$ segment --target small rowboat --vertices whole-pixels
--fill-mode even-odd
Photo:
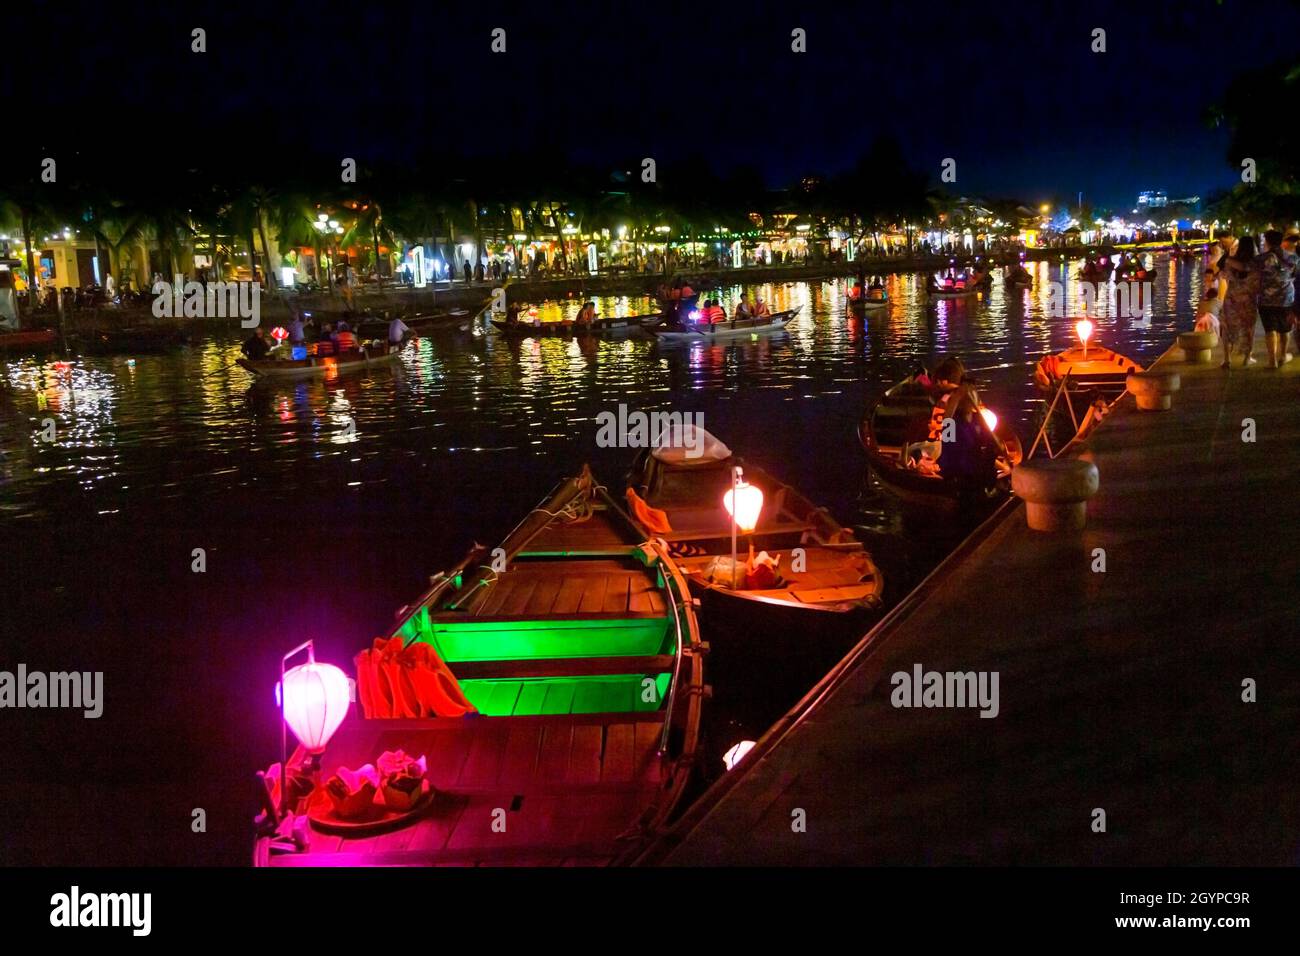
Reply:
[[[859,436],[872,470],[886,489],[905,504],[923,513],[950,514],[963,508],[999,501],[1010,493],[1010,471],[1022,458],[1021,443],[1014,430],[1001,421],[995,425],[994,431],[1005,452],[998,454],[992,479],[979,488],[965,487],[942,474],[942,453],[938,472],[932,473],[909,467],[907,446],[928,440],[936,399],[926,387],[909,378],[891,387],[870,408],[859,426]]]
[[[310,356],[301,360],[274,358],[255,360],[241,358],[236,361],[239,366],[260,379],[280,379],[338,375],[372,367],[388,365],[397,361],[401,353],[400,349],[390,349],[385,345],[381,344],[375,347],[346,352],[341,355]]]
[[[1077,391],[1091,390],[1111,400],[1125,393],[1127,376],[1131,372],[1140,372],[1144,370],[1140,364],[1104,346],[1091,345],[1086,347],[1075,346],[1059,353],[1046,356],[1036,364],[1034,376],[1035,385],[1042,393],[1053,394],[1068,376],[1071,389]]]
[[[633,519],[648,534],[661,538],[700,599],[709,629],[710,659],[717,681],[743,680],[751,687],[760,681],[777,694],[796,687],[800,694],[834,665],[879,615],[884,593],[884,576],[854,534],[792,487],[732,455],[727,447],[702,430],[686,426],[703,439],[697,447],[684,431],[682,441],[702,450],[697,458],[687,458],[684,447],[662,447],[639,453],[628,476],[627,494]],[[732,486],[734,468],[741,465],[743,480],[762,491],[763,502],[753,535],[738,535],[736,568],[732,566],[731,521],[723,499]],[[754,553],[766,552],[776,563],[776,575],[745,581],[751,543]]]
[[[874,299],[865,297],[856,300],[852,299],[848,300],[847,309],[850,314],[862,314],[866,312],[886,308],[889,304],[888,298]]]
[[[502,334],[513,337],[565,337],[593,335],[598,336],[627,334],[642,328],[652,327],[662,321],[662,314],[656,313],[636,316],[615,317],[601,317],[589,323],[580,323],[573,321],[522,321],[511,323],[504,319],[493,317],[490,322]]]
[[[628,485],[648,508],[663,511],[672,530],[649,529],[647,516],[634,503],[633,516],[649,534],[661,536],[697,591],[715,591],[733,605],[746,603],[797,611],[797,618],[808,618],[808,612],[842,613],[879,608],[883,590],[882,576],[854,535],[792,487],[749,465],[742,468],[744,480],[762,490],[764,503],[752,539],[753,546],[781,559],[777,566],[784,583],[764,589],[733,589],[729,575],[731,523],[722,499],[731,487],[733,469],[744,464],[722,443],[701,429],[684,426],[700,437],[700,455],[692,459],[681,443],[640,453],[628,477]],[[726,559],[727,568],[715,581],[705,570],[718,556]],[[805,557],[793,567],[789,549],[803,547]]]
[[[323,753],[311,794],[299,801],[310,805],[334,770],[374,764],[385,750],[428,759],[422,778],[434,794],[427,811],[401,818],[372,813],[384,827],[402,826],[400,834],[382,836],[359,830],[343,841],[316,836],[306,848],[285,841],[270,775],[260,775],[269,819],[263,819],[254,862],[262,865],[356,865],[607,864],[637,851],[682,805],[696,758],[705,698],[703,646],[687,582],[661,543],[647,539],[584,467],[580,475],[562,483],[491,550],[476,546],[459,565],[432,578],[429,590],[401,612],[390,636],[356,657],[357,700]],[[295,776],[313,760],[301,747],[288,763]]]
[[[938,286],[932,283],[928,287],[928,293],[931,298],[942,299],[957,299],[972,296],[988,288],[991,283],[991,273],[976,281],[968,281],[965,287],[960,289]]]
[[[457,331],[471,319],[471,312],[466,309],[453,309],[444,312],[408,315],[396,315],[415,335],[427,335],[439,332]],[[357,332],[362,338],[387,339],[388,329],[391,320],[367,314],[356,326]]]
[[[178,327],[145,326],[90,330],[74,337],[76,350],[89,355],[140,354],[162,354],[182,347],[187,344],[188,338],[184,330]]]
[[[664,325],[650,329],[661,341],[672,343],[677,342],[711,341],[741,338],[783,331],[799,314],[802,306],[764,316],[741,319],[731,319],[716,323],[688,323],[680,327]]]
[[[50,329],[31,329],[8,332],[0,332],[0,353],[9,352],[39,352],[52,350],[57,347],[57,333]]]

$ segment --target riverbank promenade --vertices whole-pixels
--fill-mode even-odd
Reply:
[[[1300,358],[1278,371],[1266,368],[1260,345],[1256,367],[1187,366],[1175,348],[1159,364],[1180,373],[1181,387],[1169,412],[1137,412],[1129,396],[1083,450],[1100,470],[1100,485],[1083,532],[1046,534],[1028,530],[1020,502],[1009,504],[874,630],[640,861],[661,864],[816,865],[832,864],[1289,865],[1300,863],[1300,508]],[[978,707],[906,708],[892,705],[893,674],[924,672],[997,672],[997,716],[982,718]]]

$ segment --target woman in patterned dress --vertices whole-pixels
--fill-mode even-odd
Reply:
[[[1223,272],[1227,279],[1227,288],[1223,303],[1221,317],[1221,337],[1224,358],[1221,368],[1228,368],[1233,348],[1239,346],[1243,352],[1243,367],[1254,361],[1251,357],[1255,326],[1259,318],[1258,301],[1260,286],[1260,273],[1255,261],[1255,244],[1252,237],[1244,236],[1238,242],[1234,255],[1222,260]]]

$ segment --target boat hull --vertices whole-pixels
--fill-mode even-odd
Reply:
[[[389,365],[396,362],[400,356],[399,350],[379,355],[363,355],[358,358],[331,356],[310,357],[302,361],[284,360],[263,360],[255,361],[243,358],[237,360],[238,365],[261,380],[274,380],[306,378],[336,374],[345,374],[363,369]]]
[[[38,353],[57,349],[57,333],[50,329],[34,329],[0,333],[0,353],[11,352]]]
[[[769,334],[783,331],[798,315],[801,309],[793,309],[763,317],[771,321],[760,323],[755,320],[730,320],[710,325],[702,324],[698,327],[678,329],[665,327],[651,329],[658,339],[665,342],[702,342],[743,338],[755,335]]]

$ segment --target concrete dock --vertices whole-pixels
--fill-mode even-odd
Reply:
[[[1168,412],[1138,412],[1129,396],[1084,446],[1101,475],[1084,532],[1047,534],[1028,530],[1021,502],[1010,502],[875,629],[642,857],[641,863],[677,865],[972,864],[1111,865],[1300,865],[1300,464],[1300,357],[1279,371],[1264,367],[1261,333],[1253,367],[1188,366],[1175,348],[1158,364],[1181,373],[1181,388]],[[891,705],[892,674],[925,671],[998,672],[998,716],[982,719],[977,708],[904,708]],[[1243,701],[1247,680],[1254,682],[1255,703]],[[1104,549],[1105,571],[1095,570],[1097,549]]]

